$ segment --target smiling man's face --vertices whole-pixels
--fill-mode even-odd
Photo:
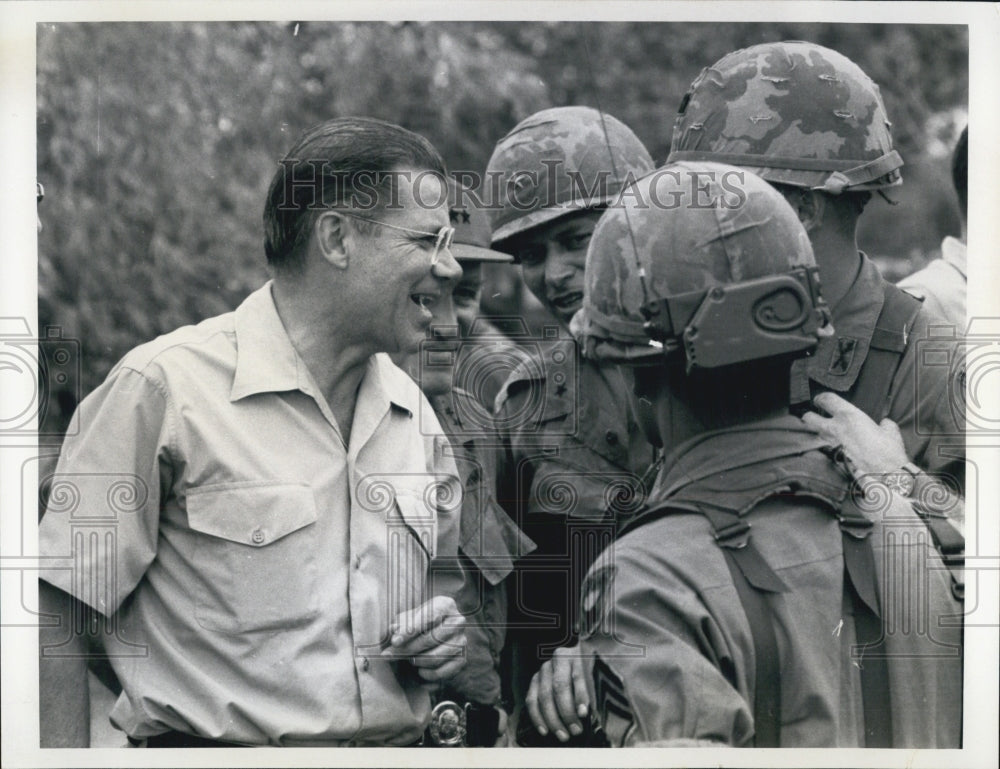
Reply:
[[[442,180],[436,175],[411,169],[398,175],[398,207],[380,213],[369,234],[355,233],[350,269],[359,271],[354,286],[365,295],[353,297],[367,337],[377,350],[389,352],[411,352],[417,350],[435,318],[435,307],[450,293],[463,272],[448,248],[439,249],[435,263],[433,258],[437,233],[441,228],[450,226],[447,199]]]

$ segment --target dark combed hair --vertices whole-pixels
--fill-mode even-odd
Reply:
[[[264,248],[268,263],[276,272],[299,268],[303,261],[303,246],[308,239],[317,213],[337,206],[361,209],[366,218],[376,218],[377,209],[384,207],[385,194],[398,176],[394,172],[406,168],[446,175],[443,158],[426,138],[392,123],[365,117],[346,117],[326,121],[308,130],[282,160],[269,186],[263,213]]]
[[[968,125],[963,130],[958,140],[952,156],[952,180],[958,199],[960,208],[963,218],[967,218],[968,182]]]

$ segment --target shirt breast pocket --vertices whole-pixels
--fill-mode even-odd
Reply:
[[[188,525],[196,533],[193,568],[197,573],[194,599],[196,621],[206,629],[226,633],[276,631],[310,622],[319,612],[319,598],[316,589],[316,533],[317,509],[311,489],[303,484],[229,484],[190,490],[187,500]]]

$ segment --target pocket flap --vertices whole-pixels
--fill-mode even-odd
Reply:
[[[489,497],[484,500],[482,510],[472,512],[463,507],[463,539],[461,550],[476,566],[492,585],[499,584],[513,569],[514,561],[536,549],[535,543],[527,537],[499,504]]]
[[[187,497],[188,522],[191,528],[202,533],[254,547],[266,546],[297,530],[317,521],[317,508],[311,488],[305,484],[279,484],[269,483],[218,486],[191,490]]]

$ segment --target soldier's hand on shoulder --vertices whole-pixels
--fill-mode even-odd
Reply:
[[[527,710],[539,733],[544,736],[551,732],[563,743],[585,730],[581,719],[586,718],[589,712],[589,698],[586,679],[586,667],[578,646],[556,649],[551,660],[545,662],[532,679],[525,702]]]
[[[829,416],[825,417],[816,412],[808,412],[801,418],[833,447],[842,449],[846,457],[860,475],[889,473],[895,471],[909,461],[898,426],[891,419],[883,419],[878,425],[866,414],[851,403],[832,392],[822,392],[813,399],[813,403]]]

